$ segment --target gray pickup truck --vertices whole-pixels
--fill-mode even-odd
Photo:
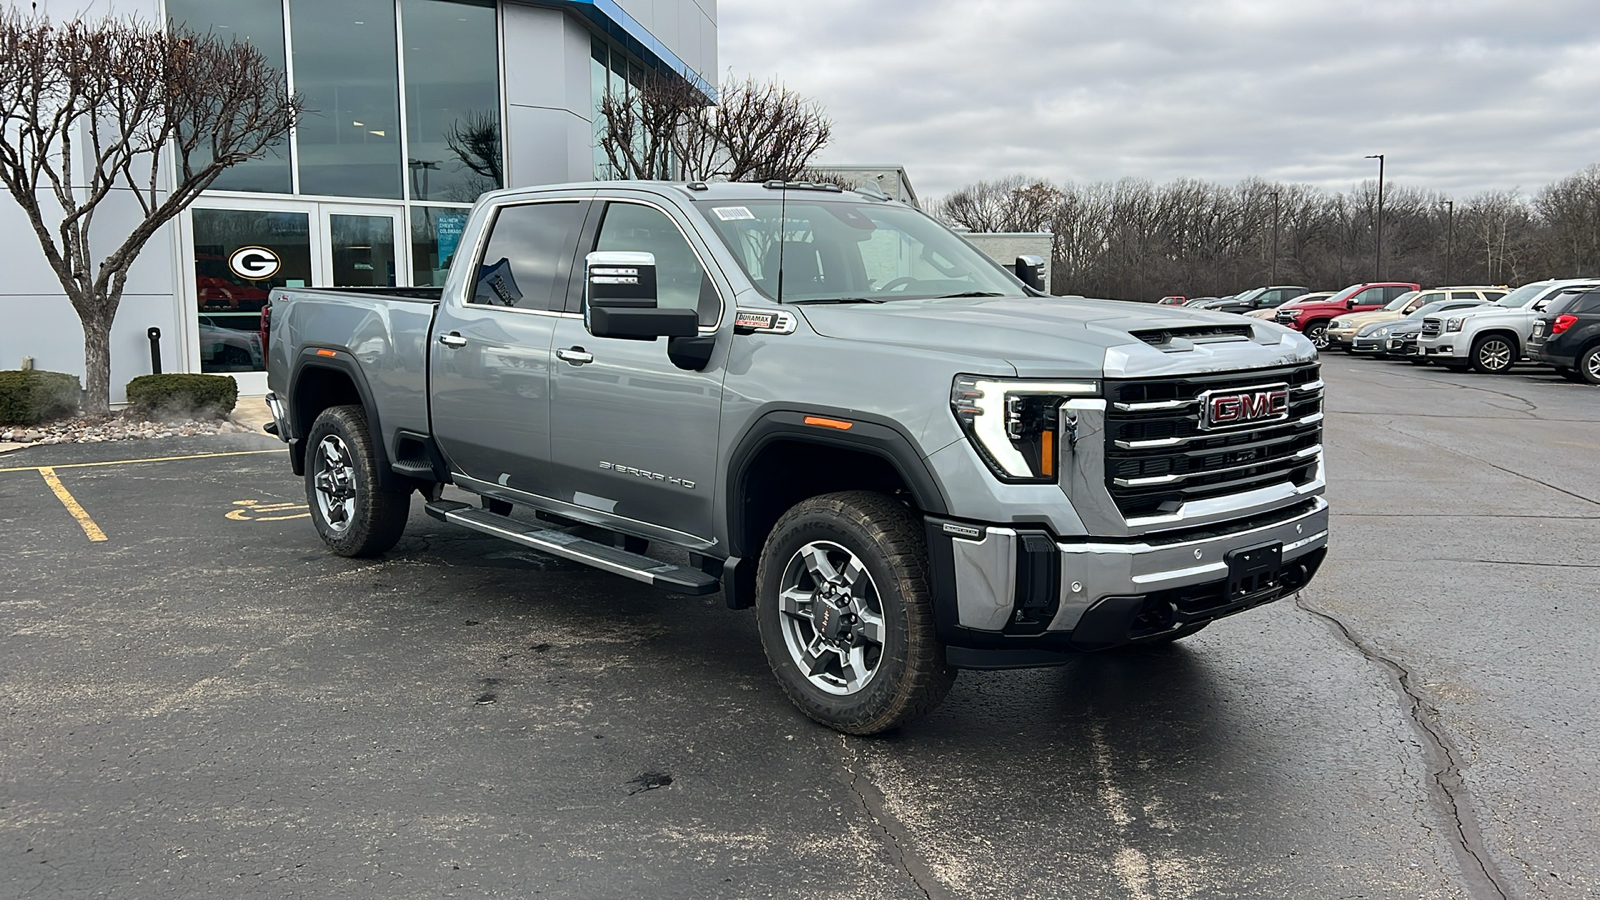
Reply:
[[[269,403],[323,540],[337,554],[371,557],[395,546],[417,492],[434,518],[675,592],[724,595],[729,608],[755,608],[764,650],[783,689],[806,715],[846,733],[880,733],[929,712],[946,695],[958,670],[1051,666],[1078,652],[1181,639],[1220,617],[1288,595],[1307,583],[1326,554],[1321,378],[1314,348],[1303,336],[1270,322],[1165,307],[1050,297],[994,262],[926,214],[887,198],[824,185],[606,182],[492,192],[477,202],[442,290],[274,290],[268,316]],[[471,504],[444,495],[449,484],[475,498]]]

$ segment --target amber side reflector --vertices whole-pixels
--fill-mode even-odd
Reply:
[[[832,428],[842,430],[848,430],[854,426],[852,422],[828,418],[813,416],[806,416],[803,421],[807,425]]]
[[[1054,432],[1048,429],[1041,432],[1041,476],[1053,476],[1054,461]]]
[[[331,357],[336,356],[336,351],[325,349],[318,349],[316,352],[318,356]]]

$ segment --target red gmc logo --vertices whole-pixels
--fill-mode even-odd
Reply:
[[[1289,393],[1287,385],[1271,385],[1260,388],[1243,391],[1227,392],[1207,392],[1201,396],[1201,413],[1200,426],[1205,429],[1212,429],[1288,418],[1289,411]]]

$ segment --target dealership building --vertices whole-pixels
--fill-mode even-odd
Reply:
[[[173,23],[251,42],[277,63],[306,109],[290,139],[275,154],[228,170],[192,207],[150,241],[133,268],[112,335],[112,401],[120,401],[127,380],[152,371],[150,328],[158,329],[162,371],[233,374],[244,394],[265,393],[257,323],[269,290],[278,286],[433,286],[441,284],[473,199],[488,189],[605,178],[605,156],[596,149],[596,111],[603,94],[655,72],[684,78],[713,100],[717,68],[715,0],[78,0],[69,2],[5,0],[10,6],[61,21],[117,15]],[[0,370],[22,365],[83,375],[82,331],[18,206],[0,197],[0,239],[7,275],[0,287]],[[136,222],[133,203],[109,203],[97,220],[94,252],[103,259]]]

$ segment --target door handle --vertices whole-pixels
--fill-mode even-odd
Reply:
[[[579,366],[593,362],[594,358],[593,354],[586,351],[581,347],[561,348],[555,352],[558,358],[575,366]]]
[[[468,343],[467,339],[455,332],[438,336],[439,343],[449,348],[456,349],[464,346]]]

